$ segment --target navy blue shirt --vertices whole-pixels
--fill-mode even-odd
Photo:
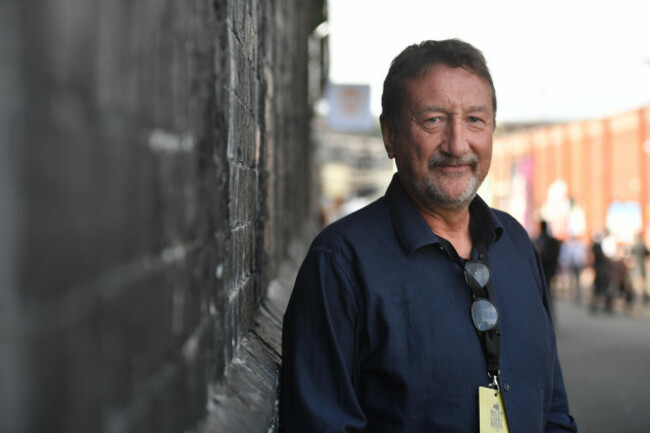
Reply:
[[[299,271],[284,320],[280,407],[280,431],[285,432],[478,432],[478,387],[488,385],[486,360],[470,317],[471,295],[460,266],[450,258],[439,238],[432,232],[395,176],[384,197],[359,211],[326,227],[315,239]],[[549,301],[538,257],[525,230],[510,215],[490,208],[477,196],[469,207],[472,224],[477,224],[488,246],[493,289],[501,333],[500,380],[510,433],[577,431],[569,412],[549,309]]]

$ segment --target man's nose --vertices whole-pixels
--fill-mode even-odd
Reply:
[[[462,155],[468,152],[469,146],[467,142],[463,122],[455,119],[447,124],[446,139],[442,150],[451,155]]]

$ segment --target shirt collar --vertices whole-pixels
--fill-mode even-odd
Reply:
[[[406,254],[410,254],[419,248],[426,245],[440,243],[439,239],[428,226],[415,205],[402,186],[396,172],[385,194],[386,201],[396,234],[402,247]],[[503,227],[495,214],[483,200],[477,195],[470,204],[470,218],[475,218],[479,225],[478,227],[488,246],[497,241],[503,232]]]

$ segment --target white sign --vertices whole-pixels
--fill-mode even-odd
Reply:
[[[328,94],[327,94],[329,106],[328,125],[333,129],[343,131],[354,131],[359,132],[372,130],[376,125],[376,121],[371,114],[370,109],[370,85],[334,84],[330,83],[328,87]]]

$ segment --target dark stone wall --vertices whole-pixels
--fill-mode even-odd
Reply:
[[[0,432],[154,432],[229,431],[243,419],[245,431],[266,431],[273,423],[273,401],[277,379],[279,325],[302,240],[314,220],[307,43],[313,28],[325,18],[323,0],[136,0],[45,0],[35,1],[7,0],[0,8],[0,235],[3,240],[0,250]]]

